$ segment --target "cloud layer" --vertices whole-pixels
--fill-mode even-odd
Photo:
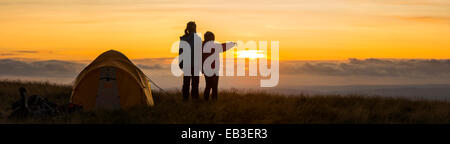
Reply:
[[[335,76],[339,77],[354,76],[383,77],[423,78],[450,78],[450,60],[432,60],[406,59],[402,60],[392,59],[350,59],[346,61],[280,61],[280,70],[281,74],[298,75],[296,74],[323,76]],[[72,77],[77,75],[87,64],[74,62],[53,60],[47,61],[27,61],[16,59],[0,59],[0,76],[31,76],[54,77]],[[166,70],[170,73],[170,58],[157,58],[153,59],[138,59],[132,61],[140,68],[144,70]]]
[[[77,63],[71,62],[54,60],[46,61],[42,61],[26,62],[18,60],[8,59],[0,59],[0,75],[5,76],[31,76],[54,77],[64,77],[73,76],[80,72],[84,65],[84,64]]]
[[[0,76],[29,76],[52,77],[73,77],[77,75],[87,64],[75,62],[55,60],[43,61],[28,61],[17,59],[0,59]],[[166,61],[170,59],[156,58],[158,59],[145,59],[133,60],[139,68],[152,70],[169,68],[168,62]]]
[[[422,78],[435,77],[433,78],[442,77],[450,77],[450,60],[421,60],[413,59],[401,60],[379,59],[349,59],[348,61],[328,62],[292,62],[282,65],[281,63],[282,69],[280,70],[283,74],[283,70],[288,73],[299,73],[319,75],[334,76],[361,76],[384,77],[401,77]]]

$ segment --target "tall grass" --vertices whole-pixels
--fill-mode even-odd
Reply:
[[[265,93],[263,92],[252,92],[242,93],[236,90],[222,91],[219,94],[219,100],[214,102],[201,100],[185,102],[182,101],[180,92],[176,91],[169,92],[169,96],[154,90],[153,95],[157,98],[155,106],[151,107],[136,107],[128,109],[111,111],[101,110],[63,115],[54,117],[38,118],[32,118],[21,120],[13,120],[3,117],[12,111],[8,108],[12,102],[19,99],[17,89],[21,86],[26,87],[30,94],[37,94],[59,104],[67,104],[71,91],[71,87],[66,85],[57,85],[49,83],[22,82],[16,81],[2,81],[0,84],[0,111],[4,116],[0,118],[0,122],[5,123],[143,123],[166,124],[239,124],[243,123],[248,124],[328,124],[332,123],[343,124],[371,124],[376,123],[391,124],[396,123],[415,124],[419,123],[432,124],[450,123],[450,103],[443,101],[411,100],[400,98],[369,97],[354,95],[347,96],[331,95],[321,96],[293,95],[289,96]]]

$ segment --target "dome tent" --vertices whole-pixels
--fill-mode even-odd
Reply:
[[[89,110],[98,109],[117,109],[130,107],[140,105],[149,106],[153,106],[154,103],[151,92],[150,84],[148,79],[142,71],[138,68],[123,54],[114,50],[105,52],[96,58],[93,62],[83,69],[74,81],[73,90],[70,99],[70,103],[81,105],[85,109]]]

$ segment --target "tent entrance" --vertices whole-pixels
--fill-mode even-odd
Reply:
[[[116,69],[113,67],[104,67],[100,69],[100,73],[99,84],[95,107],[98,109],[120,109],[120,99],[118,93],[118,86],[117,82]]]

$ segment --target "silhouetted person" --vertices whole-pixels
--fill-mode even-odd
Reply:
[[[211,63],[211,69],[213,69],[214,74],[209,76],[206,74],[204,75],[206,84],[204,94],[204,98],[205,100],[209,100],[210,91],[212,90],[212,98],[213,100],[217,100],[218,96],[218,85],[219,75],[218,75],[220,64],[221,64],[219,55],[220,51],[217,53],[215,53],[215,49],[214,48],[222,47],[222,51],[220,52],[224,52],[230,49],[236,45],[237,44],[233,42],[225,43],[220,44],[215,42],[215,37],[213,33],[209,31],[207,31],[204,35],[204,40],[202,45],[203,51],[202,57],[203,67],[203,73],[205,73],[205,67],[210,67],[206,65],[205,64],[205,60],[208,58],[214,58],[215,60],[215,61]],[[206,47],[211,47],[211,52],[209,53],[205,52]],[[216,67],[215,63],[217,60],[218,65]],[[211,42],[208,44],[206,43]],[[206,46],[204,45],[207,44]]]
[[[199,78],[198,74],[196,75],[193,73],[199,73],[201,70],[201,54],[194,55],[195,51],[197,50],[201,50],[201,37],[199,37],[196,33],[196,26],[195,22],[192,21],[187,23],[187,26],[185,30],[185,34],[184,35],[180,37],[180,41],[185,41],[189,43],[190,49],[190,68],[185,68],[188,70],[190,69],[190,74],[186,74],[186,71],[184,71],[183,83],[182,90],[183,100],[186,101],[189,99],[189,89],[191,83],[192,85],[192,89],[191,93],[192,99],[198,99],[199,97],[199,92],[198,88],[199,84]],[[200,64],[196,66],[194,65],[195,61],[194,56],[199,57],[196,59],[200,60]],[[183,68],[183,60],[182,62],[181,60],[179,65],[182,70]],[[180,56],[183,52],[183,51],[180,47],[179,54]],[[194,43],[199,43],[195,46]]]
[[[13,103],[11,107],[13,111],[10,116],[10,118],[23,118],[29,115],[30,114],[30,110],[28,106],[28,98],[26,89],[24,87],[20,87],[19,89],[20,99],[17,101]]]

